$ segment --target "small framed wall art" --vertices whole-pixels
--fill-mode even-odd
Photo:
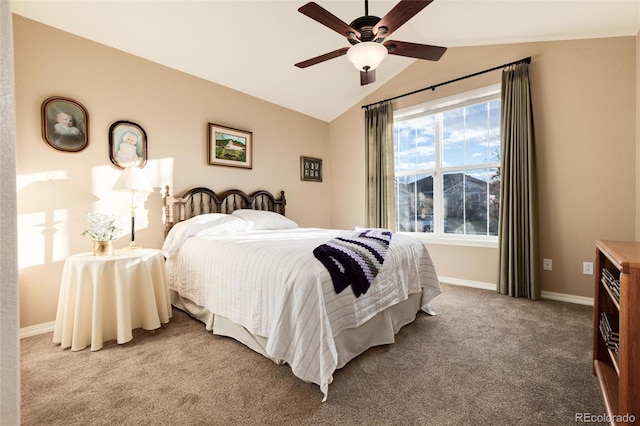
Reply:
[[[211,123],[208,123],[209,130],[208,137],[208,164],[226,166],[236,167],[252,169],[252,132],[230,128]]]
[[[300,156],[300,165],[301,181],[307,181],[322,182],[322,159]]]
[[[89,126],[89,117],[86,109],[78,102],[74,100],[62,97],[50,97],[44,101],[41,108],[42,134],[43,138],[48,145],[54,149],[65,152],[79,152],[86,148],[89,142],[88,136]]]
[[[126,167],[144,167],[147,160],[147,135],[143,128],[138,124],[128,121],[117,121],[110,126],[109,133],[109,154],[111,162],[118,168],[123,169]]]

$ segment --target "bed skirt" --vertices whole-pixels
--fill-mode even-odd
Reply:
[[[420,309],[422,293],[409,294],[408,299],[386,309],[358,327],[343,330],[334,337],[338,358],[337,363],[337,368],[341,368],[354,358],[370,348],[375,346],[394,343],[397,332],[405,325],[415,320],[417,313]],[[190,300],[182,297],[176,292],[171,289],[171,303],[177,308],[184,311],[205,324],[207,330],[214,334],[233,338],[278,364],[283,364],[284,361],[270,357],[266,352],[267,338],[250,333],[247,329],[220,315],[215,315],[205,308],[196,304]]]

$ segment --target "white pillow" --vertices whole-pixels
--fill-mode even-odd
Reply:
[[[231,215],[224,215],[224,218],[211,222],[206,223],[196,234],[196,236],[204,236],[227,235],[245,232],[250,229],[250,224],[246,221],[238,217],[235,217]]]
[[[291,229],[299,227],[297,223],[280,214],[269,211],[245,209],[239,209],[232,212],[232,215],[239,217],[248,222],[253,230],[270,230]]]
[[[238,232],[244,232],[249,229],[249,223],[230,215],[219,213],[210,213],[196,216],[192,218],[174,224],[167,236],[162,247],[162,252],[166,258],[173,256],[177,252],[184,241],[191,236],[214,235],[221,235]]]

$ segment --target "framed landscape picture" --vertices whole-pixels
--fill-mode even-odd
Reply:
[[[59,151],[68,152],[79,152],[86,148],[89,142],[88,137],[88,133],[89,119],[87,111],[79,102],[68,98],[58,97],[52,97],[45,100],[41,106],[42,134],[44,140],[50,147]]]
[[[301,156],[300,170],[301,176],[301,181],[309,181],[322,182],[322,159]]]
[[[245,168],[252,169],[252,132],[226,127],[211,123],[209,123],[208,146],[208,164],[226,166]]]

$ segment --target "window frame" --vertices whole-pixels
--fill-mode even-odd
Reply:
[[[498,235],[446,234],[443,228],[443,186],[442,175],[456,170],[471,170],[477,167],[459,166],[443,167],[442,163],[443,149],[443,141],[441,135],[441,120],[436,120],[436,133],[440,135],[436,138],[435,167],[433,171],[416,170],[414,175],[429,173],[433,175],[433,216],[434,232],[430,233],[411,231],[397,231],[400,233],[414,236],[427,243],[496,248],[498,247]],[[500,100],[501,94],[501,83],[487,86],[404,108],[394,111],[394,122],[401,120],[407,120],[423,116],[441,113],[445,111],[464,107],[497,99]],[[482,164],[478,169],[500,168],[500,161]]]

